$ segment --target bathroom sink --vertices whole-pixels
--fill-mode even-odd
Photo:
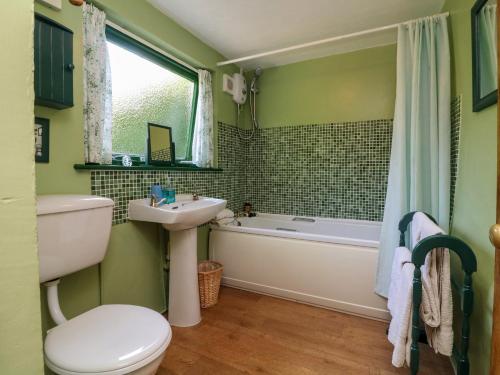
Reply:
[[[130,220],[153,222],[162,224],[167,230],[172,231],[184,230],[196,227],[209,221],[213,218],[226,207],[226,201],[221,199],[201,197],[197,200],[193,200],[193,196],[189,194],[182,194],[176,196],[177,202],[170,204],[166,204],[159,207],[151,207],[149,198],[129,201],[128,216]]]
[[[192,195],[183,194],[176,197],[177,201],[171,204],[166,204],[159,207],[150,207],[150,199],[129,200],[128,218],[134,220],[158,223],[170,231],[169,240],[169,293],[168,320],[172,326],[183,327],[193,326],[199,323],[201,318],[198,279],[197,256],[197,226],[208,222],[226,207],[226,201],[221,199],[202,197],[195,200]]]

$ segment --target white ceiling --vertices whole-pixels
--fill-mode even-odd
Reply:
[[[240,57],[317,40],[396,23],[438,13],[444,4],[444,0],[281,0],[147,0],[154,6],[229,59]],[[257,66],[270,67],[356,50],[394,43],[396,39],[396,31],[387,31],[284,54],[275,55],[239,64],[246,69],[251,69]]]

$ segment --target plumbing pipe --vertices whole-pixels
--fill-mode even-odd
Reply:
[[[47,296],[49,312],[52,319],[58,326],[66,322],[67,320],[61,310],[58,297],[58,285],[61,279],[57,279],[44,283],[47,288]]]

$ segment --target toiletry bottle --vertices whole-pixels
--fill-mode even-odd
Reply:
[[[151,186],[151,206],[158,207],[166,203],[167,200],[162,190],[161,185],[158,183]]]
[[[167,201],[168,204],[173,203],[175,203],[175,197],[176,193],[170,178],[168,176],[167,178],[167,183],[165,188],[163,192],[164,197],[166,197]]]
[[[158,183],[157,183],[151,186],[151,196],[155,198],[158,202],[159,201],[164,198],[164,195],[162,191],[161,185]]]

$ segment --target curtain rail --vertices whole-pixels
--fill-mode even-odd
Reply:
[[[346,39],[365,35],[397,28],[399,25],[407,23],[412,21],[404,21],[406,22],[397,23],[385,26],[370,29],[334,37],[319,40],[283,48],[247,56],[220,62],[217,63],[217,66],[222,66],[241,62],[283,53],[296,50],[310,47],[338,41]],[[447,13],[441,13],[430,17],[449,16],[449,12],[445,12]]]

